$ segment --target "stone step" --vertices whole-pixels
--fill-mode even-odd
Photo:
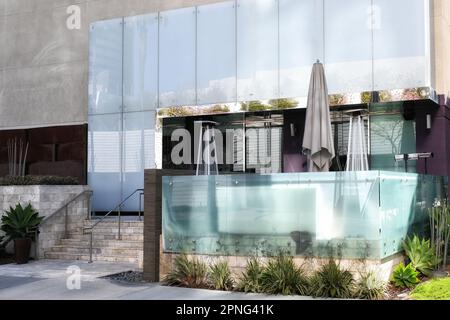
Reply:
[[[93,247],[114,247],[135,248],[143,248],[143,241],[117,240],[103,240],[93,239]],[[60,242],[61,245],[66,246],[78,246],[82,247],[90,245],[89,239],[62,239]]]
[[[74,260],[89,261],[89,254],[82,254],[62,252],[45,252],[43,256],[47,259],[70,260]],[[142,259],[138,257],[126,257],[122,255],[113,255],[93,254],[93,261],[121,262],[125,262],[141,264]]]
[[[92,251],[94,255],[104,255],[108,256],[113,255],[120,255],[126,257],[137,257],[143,252],[143,248],[127,248],[103,247],[104,248],[97,247],[93,247]],[[89,246],[53,246],[50,252],[59,252],[75,254],[84,254],[89,255],[90,251]]]

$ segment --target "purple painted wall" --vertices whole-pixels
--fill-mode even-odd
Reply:
[[[450,133],[449,108],[446,104],[445,98],[441,95],[439,98],[439,106],[435,106],[430,103],[417,106],[416,111],[416,148],[417,152],[433,152],[434,157],[427,160],[427,174],[436,175],[448,176],[450,167],[450,147],[449,149]],[[422,159],[417,162],[417,173],[425,173],[425,160]],[[431,129],[426,129],[426,115],[431,114]]]

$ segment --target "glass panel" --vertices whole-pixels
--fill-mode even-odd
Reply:
[[[159,102],[161,107],[180,105],[196,105],[195,82],[195,67],[196,63],[195,58],[196,15],[195,8],[187,8],[170,11],[160,12],[159,55]]]
[[[154,110],[157,108],[158,88],[157,82],[158,58],[158,14],[152,14],[148,15],[125,18],[124,35],[124,72],[123,76],[124,98],[124,111],[131,111]]]
[[[280,0],[280,18],[279,22],[280,26],[280,94],[282,98],[291,97],[306,97],[308,92],[311,72],[313,63],[318,59],[324,61],[323,52],[323,5],[322,1],[312,0]]]
[[[236,100],[236,42],[235,7],[234,2],[228,2],[211,5],[198,7],[197,26],[197,70],[198,104],[209,104],[223,102],[230,102]]]
[[[111,20],[96,22],[91,25],[90,32],[89,65],[89,114],[115,113],[121,111],[122,101],[122,34],[123,30],[122,25],[122,19]]]
[[[415,120],[406,120],[402,113],[403,103],[390,103],[388,104],[371,104],[370,109],[371,113],[379,113],[379,115],[374,115],[370,116],[370,168],[373,170],[386,170],[404,172],[405,168],[404,162],[395,162],[395,155],[416,153],[416,127]],[[416,172],[416,161],[408,161],[407,168],[408,172]]]
[[[247,101],[278,98],[278,32],[278,6],[276,0],[238,0],[237,23],[237,54],[238,100]]]
[[[88,182],[90,186],[94,191],[92,207],[93,211],[108,211],[114,208],[118,203],[121,198],[121,152],[120,148],[121,144],[121,114],[109,114],[107,115],[101,115],[89,116],[88,149]]]
[[[372,78],[372,41],[371,18],[371,0],[325,0],[325,68],[329,92],[330,94],[337,93],[355,93],[373,90]]]
[[[122,199],[126,198],[137,189],[144,187],[144,168],[155,168],[154,151],[154,131],[155,115],[153,111],[145,112],[124,113],[123,120],[123,176]],[[139,194],[134,194],[123,206],[123,211],[139,211]]]
[[[281,251],[296,255],[315,255],[319,256],[338,255],[348,258],[370,257],[377,258],[381,252],[380,243],[378,205],[379,187],[377,170],[371,172],[282,174],[264,175],[235,175],[184,177],[163,177],[163,228],[164,250],[171,252],[194,252],[199,254],[266,255],[276,254]]]
[[[374,66],[375,90],[398,89],[411,88],[429,85],[430,78],[429,59],[429,4],[428,0],[374,0]]]
[[[432,207],[436,198],[440,199],[442,192],[442,177],[404,173],[393,174],[393,173],[382,172],[380,178],[380,204],[382,240],[382,258],[387,257],[402,250],[402,242],[407,236],[412,234],[423,235],[429,230],[429,219],[427,209]]]

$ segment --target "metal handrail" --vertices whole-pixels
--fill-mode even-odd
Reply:
[[[121,240],[121,208],[125,202],[138,192],[139,192],[139,218],[141,218],[141,204],[142,196],[144,193],[144,189],[137,189],[134,191],[129,195],[125,198],[117,205],[111,210],[107,213],[101,218],[92,225],[90,227],[86,227],[82,230],[85,235],[87,230],[90,230],[89,235],[90,233],[90,248],[89,246],[90,253],[89,251],[90,256],[89,263],[93,262],[92,258],[93,244],[93,233],[94,229],[98,224],[102,222],[112,213],[116,211],[117,208],[118,216],[118,240]]]
[[[65,208],[64,223],[65,226],[64,231],[64,237],[67,238],[68,234],[68,206],[74,202],[87,193],[89,194],[88,201],[88,210],[87,215],[90,216],[91,210],[91,198],[93,194],[93,190],[84,190],[72,198],[63,205],[48,216],[43,219],[39,226],[35,231],[35,260],[39,259],[39,231],[42,226],[49,220],[55,216]]]

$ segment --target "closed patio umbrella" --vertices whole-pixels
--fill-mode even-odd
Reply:
[[[308,172],[325,172],[329,171],[332,159],[335,157],[335,151],[333,141],[329,107],[328,92],[323,65],[320,62],[316,62],[313,67],[310,82],[306,114],[305,128],[303,142],[303,151],[308,157]]]

